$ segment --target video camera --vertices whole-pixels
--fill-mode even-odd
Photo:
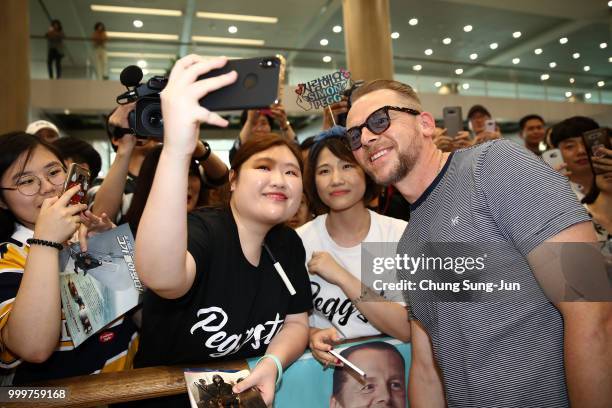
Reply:
[[[237,59],[228,61],[224,67],[213,70],[197,78],[200,80],[215,77],[233,71],[237,72],[238,78],[234,83],[207,94],[199,101],[200,105],[211,111],[223,111],[266,108],[278,100],[279,84],[279,78],[281,63],[279,57],[259,57],[247,59]],[[121,82],[128,90],[116,98],[118,104],[124,104],[136,101],[136,108],[129,113],[128,120],[129,126],[137,136],[163,138],[163,121],[160,97],[160,93],[166,86],[169,78],[162,76],[154,76],[145,83],[140,83],[143,76],[142,70],[137,66],[133,65],[125,68],[120,75]]]
[[[159,94],[164,89],[167,84],[168,78],[163,76],[153,76],[145,83],[140,83],[143,76],[142,70],[138,66],[132,65],[124,68],[120,75],[120,80],[122,84],[128,88],[128,91],[118,96],[116,102],[121,105],[136,101],[136,108],[129,113],[128,119],[129,127],[135,131],[136,135],[142,136],[163,137],[163,119],[161,109],[161,104]]]

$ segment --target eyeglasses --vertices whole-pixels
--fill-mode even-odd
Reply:
[[[383,106],[369,115],[363,124],[351,128],[347,130],[346,135],[351,150],[358,150],[362,145],[361,140],[362,130],[365,126],[371,132],[377,135],[380,135],[390,127],[391,121],[389,114],[389,110],[405,112],[415,116],[420,115],[419,111],[409,108],[390,106]]]
[[[39,193],[42,184],[41,180],[37,175],[23,175],[18,178],[16,183],[16,187],[0,187],[1,190],[19,191],[22,194],[26,196],[32,196]],[[65,182],[66,176],[66,171],[64,167],[58,164],[47,169],[45,176],[48,182],[56,186],[61,186]]]

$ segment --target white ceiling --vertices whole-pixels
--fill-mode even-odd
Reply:
[[[586,83],[604,80],[612,85],[611,69],[612,45],[610,31],[612,14],[606,0],[390,0],[391,30],[401,34],[393,43],[396,72],[410,72],[415,64],[423,65],[422,74],[450,75],[458,65],[464,68],[466,77],[504,80],[512,78],[536,82],[541,74],[547,72],[551,74],[551,83],[556,80],[565,83],[571,75]],[[321,58],[325,55],[332,55],[336,66],[344,66],[344,33],[332,33],[332,25],[342,24],[342,0],[259,0],[255,1],[197,0],[29,0],[31,13],[31,36],[42,36],[48,28],[48,16],[62,20],[66,35],[74,40],[66,41],[68,51],[64,63],[66,76],[83,76],[92,54],[89,38],[97,21],[103,21],[109,31],[177,34],[182,42],[114,41],[109,43],[109,51],[160,53],[182,55],[188,52],[241,57],[283,52],[293,65],[308,67],[326,67]],[[183,11],[182,17],[170,17],[92,12],[90,4],[177,9]],[[193,35],[262,39],[266,42],[264,47],[197,46],[190,42]],[[279,19],[277,24],[270,24],[201,19],[193,16],[195,11],[202,11],[273,16]],[[33,77],[45,77],[46,44],[44,39],[32,39]],[[135,58],[111,58],[110,66],[116,69],[135,63]],[[172,61],[147,59],[150,69],[167,69]],[[145,23],[139,30],[131,24],[136,17]],[[237,34],[229,34],[227,29],[231,25],[238,26]],[[415,26],[408,25],[408,21],[415,16],[420,22]],[[468,34],[462,29],[467,23],[475,27]],[[568,43],[562,46],[558,41],[561,36],[568,37]],[[451,45],[441,44],[444,37],[452,37]],[[323,37],[330,41],[325,48],[318,43]],[[521,30],[522,36],[515,40],[511,34]],[[543,48],[542,55],[534,55],[534,48]],[[479,54],[475,62],[468,58],[473,52]],[[499,47],[493,51],[488,45],[494,41]],[[423,51],[429,47],[434,55],[426,56]],[[599,47],[601,42],[610,43],[606,50]],[[570,55],[580,52],[580,59],[574,60]],[[512,65],[512,58],[520,58],[520,64]],[[587,73],[582,69],[586,64],[592,69]],[[550,61],[558,64],[553,70],[549,66]]]

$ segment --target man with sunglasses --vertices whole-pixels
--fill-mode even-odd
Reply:
[[[551,298],[550,286],[540,287],[549,277],[554,283],[564,278],[559,256],[549,256],[543,244],[554,242],[595,242],[596,236],[589,218],[574,196],[566,180],[521,147],[507,140],[498,140],[445,154],[432,143],[436,125],[431,114],[424,112],[417,96],[409,86],[395,81],[377,80],[365,84],[352,95],[352,105],[347,118],[347,138],[358,161],[373,179],[383,185],[393,184],[411,204],[411,219],[398,247],[398,256],[420,257],[422,248],[435,243],[452,243],[451,248],[468,247],[464,244],[494,243],[504,247],[503,255],[514,262],[509,265],[490,261],[482,275],[471,273],[472,280],[517,276],[531,291],[529,299],[518,302],[509,295],[498,295],[496,302],[476,302],[462,294],[443,293],[438,297],[422,291],[403,291],[410,310],[414,359],[410,382],[411,406],[415,406],[414,397],[426,406],[477,407],[568,407],[597,407],[612,406],[612,361],[609,357],[612,349],[612,308],[610,302],[564,302],[562,296]],[[444,386],[437,384],[432,376],[420,375],[419,370],[428,370],[421,357],[432,353],[428,338],[433,346],[433,356],[440,369]],[[423,400],[411,382],[429,378],[424,387],[429,392],[444,392],[442,399]],[[399,277],[418,281],[424,272],[440,279],[440,273],[422,271]],[[609,297],[609,283],[604,276],[601,284]],[[494,245],[486,244],[481,250],[491,249]],[[460,273],[451,269],[451,279]],[[462,255],[455,249],[454,257]]]

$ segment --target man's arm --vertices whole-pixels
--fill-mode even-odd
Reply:
[[[564,354],[567,385],[571,406],[580,407],[612,407],[612,340],[612,302],[563,302],[559,301],[554,303],[562,314],[564,323]],[[556,268],[558,272],[556,279],[551,276],[550,269],[545,266],[555,263],[559,265],[560,259],[550,259],[551,251],[544,248],[553,243],[583,243],[596,242],[595,232],[590,221],[572,225],[530,252],[528,259],[536,277],[549,297],[554,294],[556,301],[559,288],[549,291],[551,285],[546,282],[564,281],[568,272],[562,274],[560,266]],[[605,276],[589,276],[590,279],[596,279],[598,285],[608,285],[608,291],[610,283]],[[594,262],[583,266],[592,269],[596,267]],[[541,259],[547,253],[547,259]]]
[[[123,195],[127,178],[131,155],[136,143],[136,136],[127,134],[117,141],[118,147],[114,161],[110,168],[108,173],[96,194],[94,202],[91,210],[94,214],[99,215],[106,213],[111,220],[116,220],[122,205]],[[128,114],[134,107],[134,103],[119,106],[113,113],[109,119],[109,123],[126,128],[128,127],[127,118]]]
[[[258,110],[248,110],[247,114],[247,118],[240,132],[239,137],[240,145],[244,144],[248,139],[251,135],[252,129],[258,116]]]
[[[428,335],[418,322],[413,319],[410,323],[411,327],[412,340],[412,358],[409,377],[408,391],[410,406],[414,408],[442,408],[446,407],[445,394],[440,372],[435,362],[431,343]]]

